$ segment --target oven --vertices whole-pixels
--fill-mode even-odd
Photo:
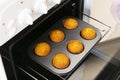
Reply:
[[[98,27],[97,27],[100,31],[102,35],[103,40],[104,38],[111,28],[103,23],[89,16],[89,11],[84,11],[90,7],[86,8],[85,0],[62,0],[60,4],[55,5],[50,9],[49,9],[47,13],[42,15],[38,18],[34,20],[33,24],[27,26],[10,39],[2,45],[1,44],[0,51],[5,70],[6,74],[8,80],[119,80],[120,78],[120,60],[119,62],[120,55],[119,44],[120,40],[119,38],[112,40],[107,41],[98,43],[98,44],[89,51],[89,55],[86,56],[79,65],[78,65],[69,73],[61,76],[49,70],[37,63],[29,57],[28,52],[29,46],[43,34],[48,30],[49,30],[50,26],[54,24],[62,18],[68,16],[76,17],[77,18],[86,22],[93,21],[97,23],[103,25]],[[84,13],[87,12],[88,14]]]

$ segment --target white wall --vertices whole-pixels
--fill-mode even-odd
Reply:
[[[116,32],[117,23],[114,18],[111,12],[112,7],[111,9],[111,7],[113,2],[117,1],[115,0],[90,0],[92,1],[91,8],[91,16],[102,22],[111,27],[111,29],[108,34],[104,37],[103,41],[106,40],[112,39],[118,37],[120,37],[119,34],[120,36],[119,31]],[[96,25],[100,26],[102,26],[98,24],[93,21],[90,21],[90,23],[95,25],[98,26]]]

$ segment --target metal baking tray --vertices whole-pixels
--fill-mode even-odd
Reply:
[[[35,61],[37,63],[54,73],[62,75],[66,74],[73,70],[76,66],[80,64],[83,60],[89,53],[89,52],[94,46],[101,38],[101,34],[99,30],[93,26],[75,17],[69,16],[62,18],[57,22],[51,26],[50,24],[50,26],[51,28],[45,32],[42,36],[38,36],[40,37],[35,41],[32,43],[31,44],[28,50],[28,53],[31,59]],[[52,60],[53,56],[57,53],[65,53],[70,59],[70,64],[67,68],[63,69],[58,69],[54,67],[52,63]],[[45,57],[40,57],[36,55],[35,56],[34,50],[35,46],[40,42],[44,42],[42,41],[49,43],[51,45],[51,49],[52,49],[49,55]],[[78,40],[82,42],[84,46],[84,50],[79,54],[74,54],[70,53],[67,49],[67,45],[70,40]],[[82,28],[84,28],[85,27],[89,27],[94,28],[94,31],[95,29],[97,35],[96,36],[94,39],[90,40],[86,40],[81,37],[80,32]],[[49,35],[52,30],[56,30],[57,29],[61,30],[63,31],[65,35],[65,39],[61,42],[57,43],[51,41],[49,37]],[[73,30],[68,30],[63,27],[63,20],[69,17],[70,17],[71,17],[77,20],[79,24],[77,28]]]

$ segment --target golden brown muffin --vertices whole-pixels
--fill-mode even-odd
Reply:
[[[68,18],[64,20],[63,24],[66,29],[72,30],[78,27],[78,21],[76,19],[72,18]]]
[[[70,63],[70,59],[69,58],[66,54],[62,53],[59,53],[55,55],[52,60],[53,66],[59,69],[63,69],[68,67]]]
[[[90,40],[94,39],[96,36],[96,32],[93,28],[87,27],[85,28],[83,28],[81,32],[81,36],[85,39]]]
[[[55,30],[51,31],[50,35],[50,39],[54,42],[59,42],[63,41],[65,36],[64,33],[60,30]]]
[[[39,42],[41,43],[38,43],[35,47],[34,51],[36,55],[43,57],[48,55],[50,53],[51,49],[50,45],[48,43],[44,42]]]
[[[67,46],[68,50],[69,51],[74,54],[78,54],[82,52],[84,48],[83,44],[79,41],[77,40],[71,40],[68,44]]]

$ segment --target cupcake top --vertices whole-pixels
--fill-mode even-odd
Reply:
[[[91,40],[95,38],[96,36],[96,32],[93,28],[87,27],[86,27],[82,29],[80,34],[81,34],[82,37],[87,40]]]
[[[66,29],[72,30],[78,27],[78,21],[76,19],[72,18],[68,18],[64,20],[63,23],[63,24]]]
[[[51,50],[51,46],[46,42],[41,42],[36,45],[34,50],[35,54],[41,57],[43,57],[49,55],[49,54]]]
[[[77,40],[72,40],[68,43],[67,47],[69,52],[73,53],[74,54],[78,54],[82,52],[84,48],[83,44],[79,41]]]
[[[64,40],[65,35],[63,31],[59,30],[54,30],[50,32],[50,37],[51,41],[56,42],[60,42]]]
[[[66,54],[62,53],[59,53],[55,55],[52,60],[53,66],[56,68],[63,69],[68,67],[70,63],[70,59],[69,58]]]

